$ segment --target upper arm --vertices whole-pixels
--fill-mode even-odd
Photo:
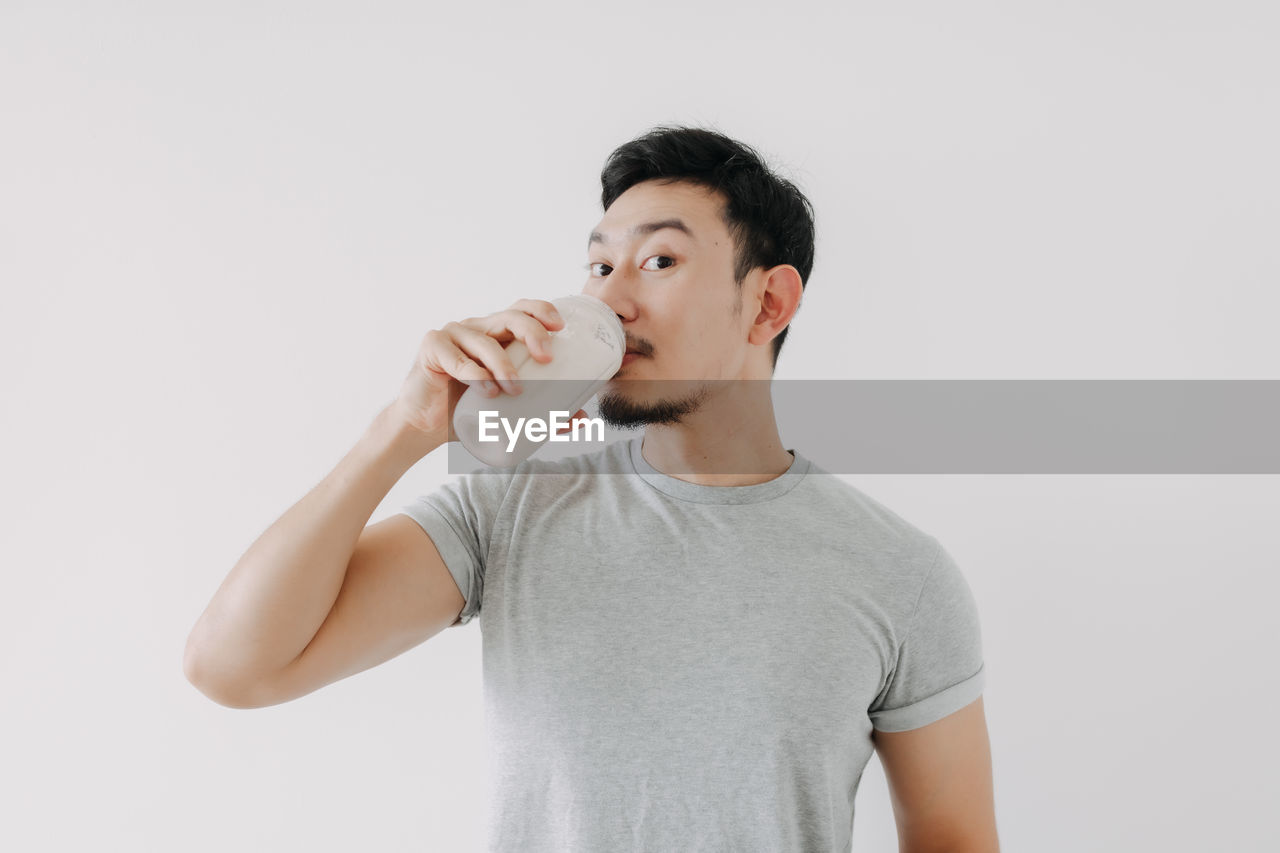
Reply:
[[[364,528],[358,540],[334,605],[308,646],[274,678],[258,687],[249,707],[273,705],[303,696],[331,683],[372,668],[416,646],[453,624],[464,606],[464,598],[430,536],[415,521],[404,515],[394,515]]]
[[[995,819],[991,755],[982,697],[959,710],[928,725],[907,731],[891,732],[873,730],[872,739],[887,779],[902,852],[959,849],[995,853],[999,850]]]

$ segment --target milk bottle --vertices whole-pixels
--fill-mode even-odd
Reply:
[[[549,332],[552,360],[545,364],[532,358],[524,341],[516,338],[504,347],[524,387],[519,395],[500,394],[494,398],[486,397],[476,383],[470,386],[458,400],[452,421],[456,436],[471,455],[484,464],[502,468],[515,466],[535,453],[547,439],[532,441],[522,429],[514,440],[503,428],[493,428],[502,419],[512,426],[521,419],[537,418],[550,423],[555,412],[568,412],[558,416],[562,422],[585,405],[620,369],[625,350],[625,335],[617,315],[605,302],[582,293],[551,300],[565,322],[562,329]],[[481,441],[481,411],[487,412],[488,435],[497,437],[497,441]]]

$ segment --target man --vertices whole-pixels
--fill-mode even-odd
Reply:
[[[284,702],[395,656],[450,626],[481,616],[491,780],[489,846],[502,851],[844,851],[850,849],[856,788],[873,749],[886,769],[902,851],[996,851],[990,751],[981,697],[984,675],[977,608],[962,573],[939,542],[780,441],[767,383],[813,264],[812,208],[799,190],[767,169],[752,149],[711,130],[661,126],[614,151],[602,172],[604,216],[589,237],[586,292],[615,310],[633,353],[599,397],[600,417],[617,426],[645,428],[641,436],[565,460],[529,460],[512,469],[464,475],[375,525],[363,526],[389,489],[415,461],[451,438],[451,402],[464,385],[487,381],[518,393],[503,345],[518,336],[539,361],[551,360],[549,332],[562,322],[548,301],[522,300],[508,310],[429,332],[399,395],[330,476],[269,529],[240,561],[191,634],[187,677],[224,705],[254,707]]]

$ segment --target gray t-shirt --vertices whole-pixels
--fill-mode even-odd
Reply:
[[[796,451],[789,471],[765,483],[736,487],[700,486],[660,473],[643,458],[639,435],[588,454],[553,460],[531,459],[511,469],[467,473],[402,508],[430,535],[466,600],[458,625],[480,616],[489,781],[488,834],[490,851],[581,853],[604,851],[791,851],[843,853],[851,848],[856,789],[873,749],[870,730],[903,731],[929,724],[975,701],[983,690],[984,674],[977,606],[962,573],[938,541]]]

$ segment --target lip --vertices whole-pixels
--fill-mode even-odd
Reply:
[[[641,357],[640,353],[628,351],[624,355],[622,362],[623,365],[627,364]]]

